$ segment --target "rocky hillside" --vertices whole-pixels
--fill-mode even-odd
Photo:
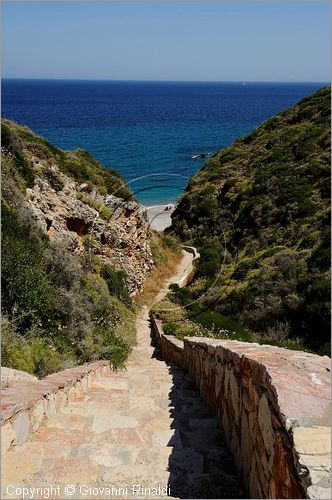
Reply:
[[[102,166],[85,150],[65,151],[57,148],[25,127],[3,120],[2,125],[2,266],[3,343],[2,360],[4,365],[40,375],[92,359],[112,357],[114,363],[122,364],[134,340],[132,296],[141,290],[144,280],[153,263],[148,238],[148,225],[146,215],[124,186],[124,180],[115,172]]]
[[[330,287],[329,283],[330,245],[330,88],[324,88],[291,108],[268,120],[248,135],[216,153],[191,180],[173,216],[173,231],[185,241],[198,245],[201,257],[194,282],[188,290],[192,298],[204,296],[200,301],[202,305],[272,340],[279,341],[291,338],[298,338],[313,349],[320,350],[330,340],[329,313]]]
[[[124,270],[129,292],[134,294],[141,289],[146,274],[151,268],[151,254],[147,240],[147,220],[145,211],[133,199],[125,186],[125,182],[116,172],[101,167],[95,159],[83,150],[65,152],[55,147],[26,128],[4,120],[2,126],[2,148],[13,156],[16,161],[20,156],[25,163],[25,171],[22,163],[20,174],[24,176],[27,185],[26,194],[27,207],[40,228],[53,240],[61,241],[72,253],[81,254],[87,248],[103,262],[112,264],[115,268]]]

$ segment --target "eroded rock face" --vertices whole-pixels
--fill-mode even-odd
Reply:
[[[46,161],[36,158],[31,159],[39,168],[48,169],[60,179],[63,186],[60,190],[55,191],[45,175],[43,179],[38,178],[33,188],[27,189],[26,196],[27,204],[34,218],[51,239],[60,240],[72,252],[76,254],[82,254],[85,250],[126,273],[129,292],[134,295],[141,289],[147,273],[151,268],[153,264],[147,233],[148,229],[148,223],[145,209],[133,200],[125,201],[112,195],[103,196],[94,189],[87,191],[88,185],[78,186],[75,181],[60,172],[56,164],[48,165]]]

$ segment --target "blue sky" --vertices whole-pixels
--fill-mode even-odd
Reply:
[[[43,2],[2,3],[3,63],[2,68],[3,77],[22,78],[53,78],[139,80],[255,81],[330,81],[330,52],[329,4],[325,2],[286,2],[154,3],[109,3],[87,2]]]

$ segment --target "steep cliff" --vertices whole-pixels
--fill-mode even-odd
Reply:
[[[324,88],[291,108],[268,120],[248,135],[216,153],[190,181],[180,202],[172,217],[173,231],[185,241],[198,245],[201,256],[195,282],[188,291],[195,298],[202,297],[200,303],[256,332],[276,341],[297,337],[315,349],[320,349],[330,338],[329,319],[330,175],[330,88]]]
[[[42,375],[80,362],[109,357],[118,365],[123,363],[134,341],[134,315],[132,297],[141,289],[147,274],[153,266],[148,234],[148,224],[145,211],[131,196],[122,178],[114,171],[104,168],[88,153],[82,150],[62,151],[24,127],[4,119],[2,126],[2,255],[3,365]]]

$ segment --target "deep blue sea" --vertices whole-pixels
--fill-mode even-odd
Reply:
[[[237,138],[247,133],[264,120],[293,104],[322,87],[325,83],[294,83],[290,84],[246,83],[124,82],[88,81],[6,80],[2,80],[2,116],[26,125],[58,146],[65,149],[83,148],[88,150],[103,164],[120,172],[140,201],[147,205],[173,202],[181,193],[190,177],[197,172],[205,159],[191,159],[193,155],[203,153],[207,155],[231,143]]]

